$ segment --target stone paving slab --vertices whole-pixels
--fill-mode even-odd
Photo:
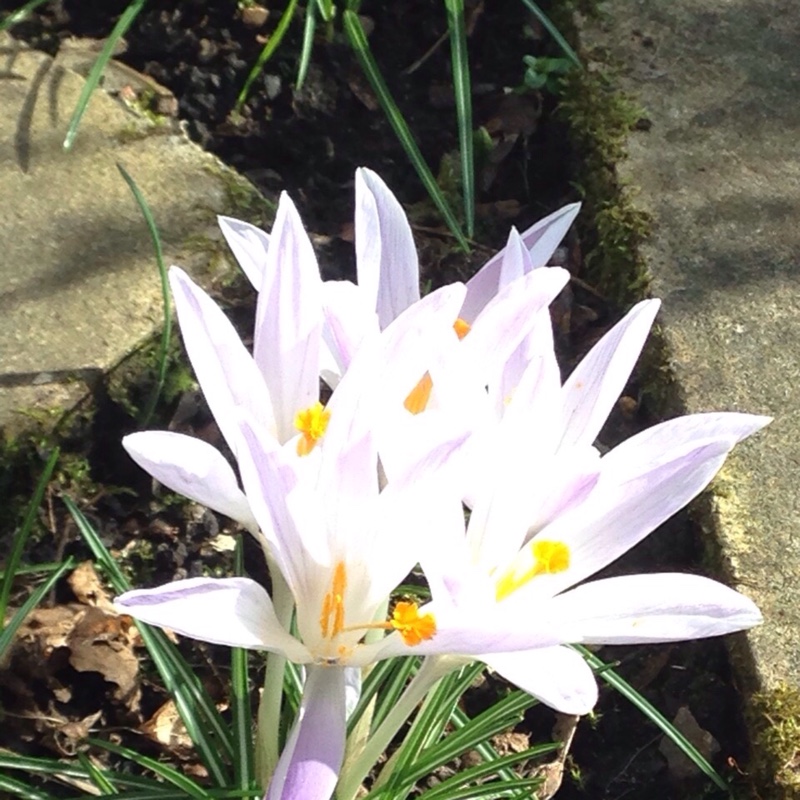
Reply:
[[[173,123],[152,123],[101,90],[94,93],[73,149],[67,153],[62,146],[68,121],[85,81],[41,52],[28,51],[9,36],[0,34],[0,251],[0,428],[19,421],[18,410],[71,402],[92,379],[112,366],[150,335],[161,319],[161,291],[152,245],[140,211],[115,165],[120,162],[135,180],[151,208],[161,234],[167,263],[178,263],[202,275],[223,251],[215,214],[254,213],[237,207],[236,203],[264,207],[252,185],[189,141]]]
[[[767,413],[776,419],[770,427],[737,448],[712,497],[716,532],[735,583],[761,606],[766,623],[747,635],[759,687],[772,690],[784,682],[800,686],[800,303],[800,7],[795,0],[674,0],[668,4],[643,0],[609,0],[604,21],[586,23],[583,43],[596,54],[606,53],[617,62],[617,87],[631,93],[653,125],[650,130],[631,133],[628,160],[620,166],[623,179],[638,188],[636,203],[652,214],[655,229],[644,254],[653,275],[653,294],[664,300],[661,321],[688,412],[722,409]]]

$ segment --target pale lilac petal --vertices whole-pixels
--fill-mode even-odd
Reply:
[[[379,330],[376,312],[370,307],[366,293],[358,286],[348,281],[325,281],[322,286],[324,322],[322,335],[323,343],[321,374],[331,388],[335,388],[339,380],[349,367],[355,353],[365,338],[376,335]]]
[[[598,690],[596,680],[590,668],[578,653],[566,647],[560,646],[513,653],[497,653],[480,658],[504,678],[547,705],[563,713],[581,715],[590,712],[598,700]]]
[[[323,443],[325,447],[341,448],[343,442],[359,438],[365,431],[383,423],[386,415],[402,411],[403,401],[422,377],[439,351],[458,344],[452,327],[465,292],[464,284],[450,284],[430,293],[407,309],[379,335],[363,343],[329,402],[330,419]]]
[[[179,634],[209,643],[277,652],[298,663],[309,662],[310,657],[305,647],[281,626],[275,614],[270,597],[261,585],[247,578],[194,578],[177,581],[157,588],[128,591],[115,599],[115,606],[119,611],[145,623],[172,630]]]
[[[420,614],[432,613],[435,619],[436,632],[432,637],[414,645],[407,645],[396,631],[376,645],[364,645],[357,651],[355,664],[368,663],[374,660],[404,655],[457,655],[483,658],[486,654],[512,652],[565,644],[574,633],[573,628],[569,629],[542,603],[533,614],[530,607],[522,608],[488,602],[478,603],[461,603],[456,607],[447,602],[435,601],[419,609]]]
[[[217,304],[178,267],[173,266],[169,273],[170,283],[185,346],[206,400],[227,443],[236,456],[238,449],[239,430],[237,421],[241,412],[247,413],[273,435],[275,429],[269,394],[259,370],[230,322]]]
[[[650,427],[623,442],[608,453],[603,459],[605,469],[614,469],[619,476],[624,469],[640,469],[640,465],[646,460],[648,451],[656,461],[668,450],[673,450],[703,439],[716,439],[729,441],[731,447],[759,430],[771,422],[771,417],[733,412],[712,412],[681,416]]]
[[[359,168],[356,173],[355,241],[358,283],[374,301],[381,329],[385,328],[402,312],[420,298],[418,257],[411,230],[403,208],[383,181],[369,169]]]
[[[660,573],[624,576],[589,582],[567,592],[554,599],[552,606],[582,633],[580,641],[592,644],[623,644],[678,641],[715,636],[749,628],[762,623],[762,617],[757,607],[749,598],[718,582],[697,575]]]
[[[294,205],[285,192],[281,196],[271,237],[263,281],[258,299],[254,339],[254,357],[269,390],[280,441],[285,442],[295,434],[294,421],[297,412],[307,408],[318,400],[319,386],[320,349],[322,333],[322,282],[313,248]]]
[[[564,542],[570,548],[570,564],[567,570],[554,574],[539,575],[514,592],[514,599],[524,603],[534,602],[533,598],[552,596],[585,579],[617,559],[705,489],[724,461],[733,443],[722,440],[703,441],[665,453],[657,461],[651,451],[640,453],[638,462],[633,452],[620,468],[620,473],[603,469],[600,480],[588,499],[571,511],[563,514],[543,529],[531,541],[539,539]],[[526,571],[530,549],[526,545],[515,563],[519,572]]]
[[[223,216],[217,216],[218,223],[227,243],[234,255],[239,265],[255,289],[259,291],[262,285],[270,239],[269,235],[254,225],[234,218]]]
[[[580,210],[580,204],[569,204],[534,224],[521,235],[522,240],[529,253],[529,260],[534,268],[544,266],[563,238]],[[467,296],[461,310],[460,316],[468,322],[473,322],[484,307],[501,288],[501,279],[504,251],[500,250],[467,283]]]
[[[523,241],[528,249],[531,261],[534,267],[538,267],[546,265],[580,212],[581,203],[573,203],[565,206],[526,229],[521,235]]]
[[[563,387],[564,423],[563,445],[592,445],[618,399],[640,354],[660,305],[659,300],[647,300],[639,303],[593,347],[568,378]]]
[[[499,417],[507,414],[515,404],[530,410],[534,406],[547,409],[546,415],[542,417],[542,425],[556,435],[561,425],[561,371],[556,359],[552,324],[549,309],[541,309],[530,331],[508,358],[502,368],[499,381],[489,386]],[[531,410],[523,413],[539,413]],[[524,382],[522,377],[529,373]]]
[[[537,313],[548,306],[568,282],[569,274],[561,268],[555,267],[534,271],[502,289],[486,305],[461,343],[467,350],[477,375],[488,380],[490,374],[497,371],[497,365],[504,363],[534,326],[537,320]]]
[[[253,533],[258,533],[258,525],[251,511],[246,497],[239,487],[234,471],[228,462],[216,448],[197,438],[167,431],[133,433],[123,438],[122,443],[133,460],[166,487],[239,522]]]
[[[525,447],[524,438],[514,457],[502,459],[496,464],[489,486],[493,486],[490,497],[485,502],[480,499],[473,507],[468,530],[468,539],[478,560],[489,569],[501,568],[509,564],[523,545],[563,513],[578,507],[589,498],[599,482],[601,469],[599,453],[590,447],[579,452],[559,453],[552,458],[531,459],[530,453],[537,450]]]
[[[449,538],[448,531],[459,530],[463,549],[464,519],[460,500],[461,492],[460,448],[464,440],[464,435],[456,433],[453,438],[441,441],[441,432],[436,432],[437,439],[429,440],[426,447],[418,452],[416,459],[406,465],[405,472],[395,475],[378,497],[372,536],[363,536],[359,546],[362,557],[371,572],[373,586],[370,595],[373,603],[388,595],[421,559],[437,559],[444,548],[442,543]]]
[[[345,686],[345,670],[337,667],[309,666],[307,672],[300,709],[268,788],[265,800],[329,800],[333,795],[343,760],[346,734]]]
[[[501,251],[503,256],[498,284],[499,289],[522,277],[533,269],[529,253],[516,227],[512,226],[505,248]]]
[[[344,447],[336,450],[323,446],[316,499],[325,508],[325,521],[328,534],[330,551],[342,557],[349,553],[363,557],[364,551],[376,537],[375,516],[378,499],[378,456],[371,431],[366,431],[361,437],[345,443]],[[395,587],[391,586],[385,589],[386,594]]]
[[[314,502],[309,486],[302,486],[293,463],[282,449],[267,447],[263,436],[245,420],[241,420],[242,444],[238,461],[243,486],[253,513],[270,547],[270,552],[297,601],[308,596],[309,590],[318,576],[316,564],[330,562],[319,504]]]

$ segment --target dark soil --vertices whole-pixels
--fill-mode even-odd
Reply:
[[[578,154],[570,150],[567,126],[556,117],[554,95],[504,93],[523,82],[523,55],[554,54],[546,37],[516,0],[472,7],[470,49],[476,123],[491,132],[495,150],[480,168],[476,248],[469,259],[458,253],[451,235],[438,218],[369,89],[339,28],[319,28],[307,84],[300,93],[293,88],[303,26],[293,23],[281,49],[256,82],[239,119],[231,114],[237,94],[281,12],[273,6],[263,27],[248,27],[232,0],[164,0],[148,4],[127,35],[127,50],[119,58],[174,92],[188,135],[244,173],[268,195],[288,189],[320,248],[320,262],[329,275],[352,274],[351,229],[354,167],[369,165],[384,178],[410,210],[423,266],[423,280],[436,285],[468,274],[504,241],[511,223],[522,229],[564,203],[578,199],[570,181]],[[92,498],[83,486],[83,507],[108,547],[115,551],[139,585],[152,584],[229,567],[229,556],[209,546],[230,524],[212,514],[154,497],[149,479],[128,462],[117,442],[133,424],[119,408],[109,404],[95,422],[90,462],[97,493]],[[446,28],[444,4],[430,0],[408,0],[402,3],[365,3],[362,11],[375,26],[369,41],[393,93],[434,173],[457,152],[448,43],[433,47]],[[704,779],[679,777],[659,750],[659,730],[618,694],[605,687],[594,716],[579,726],[570,757],[572,770],[558,796],[566,800],[713,797]],[[720,744],[711,761],[725,774],[735,774],[730,766],[746,759],[736,688],[732,684],[723,643],[715,641],[655,647],[605,649],[600,656],[619,662],[618,671],[670,719],[684,706]],[[156,712],[165,699],[163,690],[146,681],[136,707],[112,699],[107,681],[99,673],[79,672],[65,661],[56,675],[33,675],[21,700],[17,684],[0,680],[0,703],[8,713],[0,730],[0,745],[28,754],[68,754],[41,720],[31,720],[26,707],[80,721],[101,710],[100,730],[131,728]],[[583,285],[580,243],[570,239],[558,255],[577,278],[555,312],[565,371],[617,318],[598,288]],[[123,0],[65,0],[51,3],[12,32],[53,54],[66,36],[105,38],[126,4]],[[651,537],[615,567],[615,571],[702,571],[702,550],[688,521],[682,516]],[[88,556],[57,499],[53,498],[31,562]],[[651,422],[632,384],[604,436],[608,445]],[[176,419],[176,402],[161,411],[160,427],[172,422],[212,437],[215,429],[201,407],[185,397]],[[215,694],[223,698],[226,657],[216,658],[216,649],[185,647]],[[222,298],[246,332],[251,324],[252,297],[234,290]],[[520,728],[546,740],[555,719],[547,709],[534,708]],[[74,591],[65,585],[57,590],[53,603],[74,602]],[[135,737],[132,744],[156,756],[164,751]],[[257,571],[261,554],[252,551],[249,563]],[[430,55],[415,70],[408,69],[432,48]],[[2,0],[0,10],[11,10],[17,2]]]

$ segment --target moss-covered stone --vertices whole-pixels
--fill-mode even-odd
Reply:
[[[773,689],[755,694],[752,698],[748,712],[753,739],[754,754],[749,767],[758,786],[758,796],[763,800],[792,800],[800,795],[800,691],[797,687],[782,683]]]

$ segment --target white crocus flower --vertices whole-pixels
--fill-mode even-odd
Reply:
[[[271,421],[242,390],[253,385],[253,367],[246,367],[223,320],[203,302],[197,312],[214,349],[203,356],[210,362],[199,369],[222,369],[214,360],[232,352],[243,372],[226,372],[227,389],[217,397],[216,413],[226,414],[242,480],[241,490],[220,455],[202,475],[184,459],[190,452],[179,447],[148,460],[175,485],[180,485],[213,508],[246,507],[295,603],[298,636],[292,635],[280,622],[269,594],[258,584],[246,578],[214,579],[198,578],[121,595],[117,607],[135,618],[206,641],[274,652],[308,668],[302,711],[273,779],[269,797],[330,796],[342,754],[345,719],[345,669],[366,665],[386,655],[428,653],[461,655],[555,645],[563,640],[553,616],[520,628],[515,619],[504,625],[484,614],[461,615],[422,613],[415,603],[399,601],[385,620],[375,617],[438,533],[462,486],[455,457],[470,431],[431,412],[425,447],[393,472],[381,490],[377,441],[390,452],[400,448],[406,431],[400,419],[410,417],[402,402],[409,385],[449,348],[460,346],[450,323],[463,302],[466,287],[456,284],[434,292],[408,308],[381,333],[361,346],[326,407],[327,421],[311,470],[293,447],[283,445],[266,430]],[[364,634],[378,627],[389,633],[383,640],[366,644]],[[300,786],[317,786],[315,795],[298,794]]]
[[[627,440],[601,458],[592,445],[634,365],[658,309],[658,301],[639,304],[598,342],[562,386],[548,329],[531,335],[530,362],[510,395],[500,400],[503,387],[491,387],[485,401],[496,410],[496,422],[488,434],[471,443],[470,459],[475,467],[470,494],[471,513],[466,531],[457,516],[439,541],[443,550],[422,562],[435,593],[429,613],[438,613],[440,603],[454,614],[491,613],[498,620],[516,619],[521,626],[529,617],[552,614],[564,624],[569,642],[606,644],[682,640],[722,634],[756,625],[762,620],[756,606],[743,595],[704,577],[674,574],[638,575],[605,579],[570,589],[617,559],[701,492],[717,472],[732,446],[770,422],[769,418],[737,413],[696,414],[661,423]],[[596,701],[596,682],[583,660],[573,651],[559,646],[504,654],[473,654],[543,702],[569,713],[586,713]]]
[[[411,229],[402,206],[379,176],[368,168],[358,168],[355,177],[355,239],[357,284],[347,281],[327,281],[322,284],[322,301],[325,315],[321,369],[324,379],[333,387],[341,377],[361,343],[384,328],[401,312],[420,299],[418,258]],[[501,289],[515,279],[548,262],[580,210],[580,203],[565,206],[536,223],[521,234],[512,228],[508,245],[494,256],[468,281],[466,299],[453,321],[473,325],[484,308]],[[253,225],[228,217],[218,217],[221,229],[238,262],[256,290],[261,291],[264,273],[272,263],[268,252],[276,247],[276,228],[270,236]]]

